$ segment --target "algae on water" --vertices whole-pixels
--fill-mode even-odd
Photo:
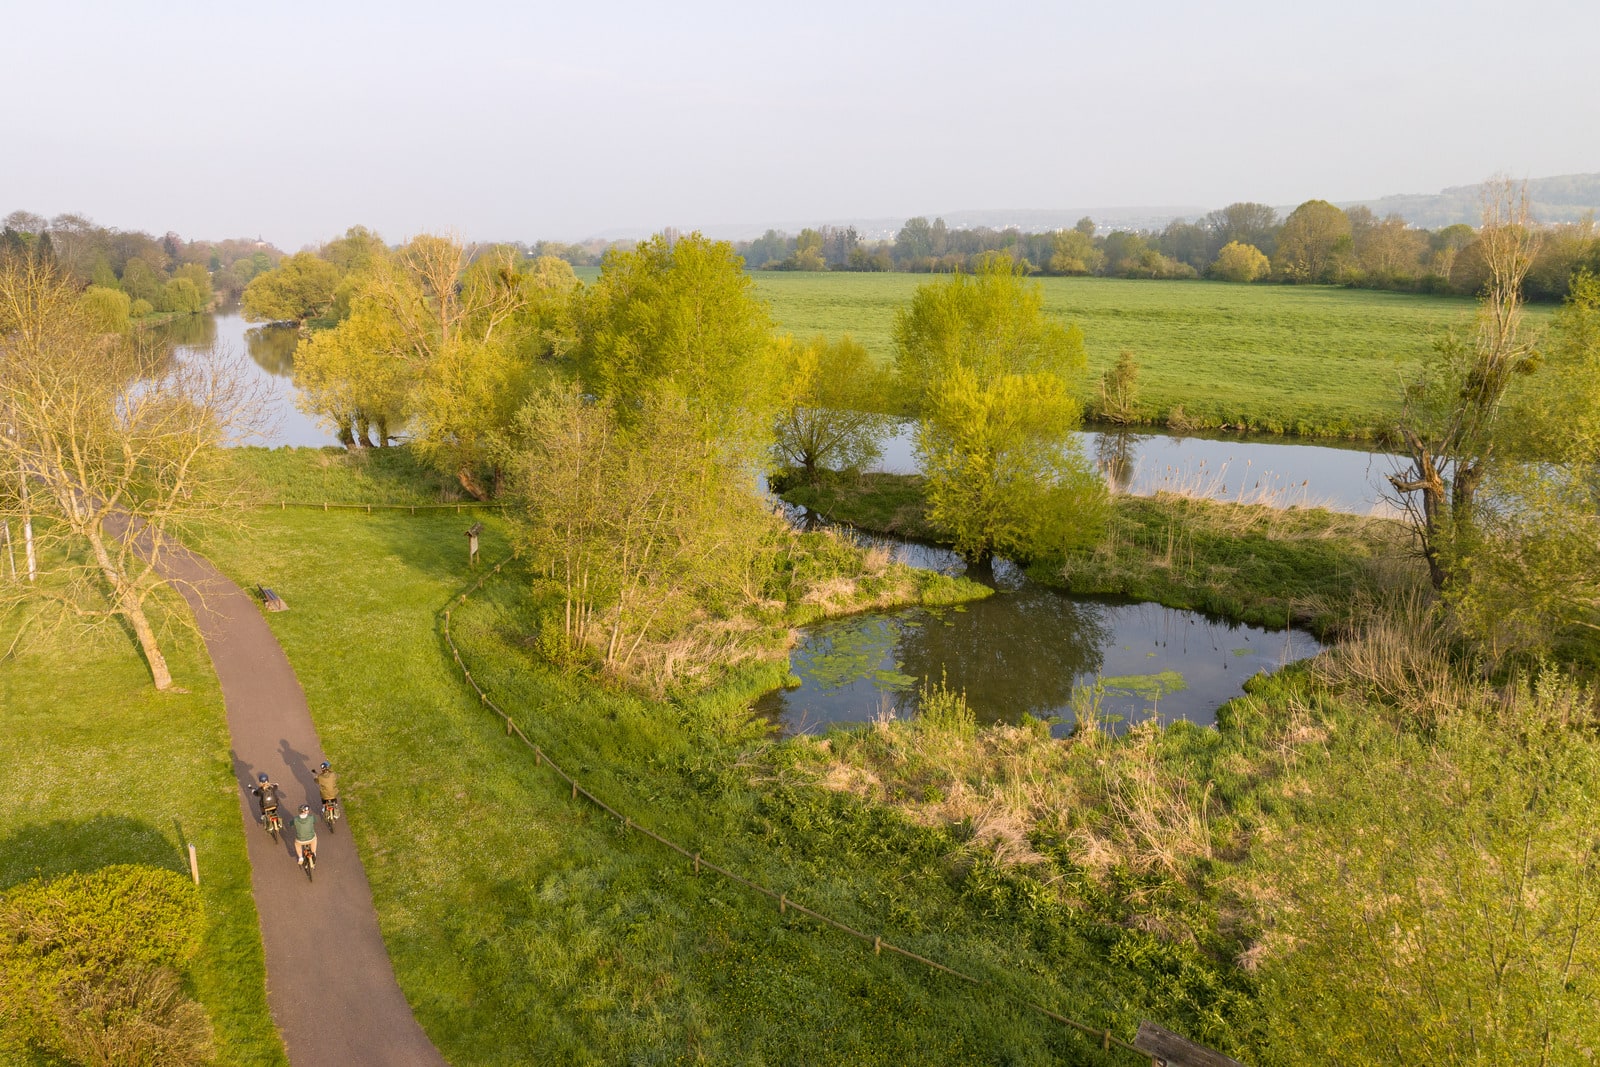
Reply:
[[[1181,672],[1173,670],[1167,670],[1154,674],[1118,676],[1102,678],[1101,683],[1107,691],[1139,696],[1149,699],[1158,699],[1167,694],[1183,690],[1188,686]]]

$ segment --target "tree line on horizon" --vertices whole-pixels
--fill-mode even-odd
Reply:
[[[284,253],[261,239],[186,240],[172,230],[157,238],[146,232],[102,226],[82,215],[65,213],[49,218],[20,209],[5,216],[0,226],[0,250],[9,254],[43,257],[88,293],[112,331],[121,321],[159,314],[197,314],[238,300],[251,279],[276,267]]]
[[[829,271],[973,272],[986,255],[1005,253],[1031,274],[1154,279],[1207,278],[1224,281],[1339,285],[1386,290],[1478,294],[1488,277],[1479,230],[1462,222],[1433,230],[1413,226],[1397,213],[1380,217],[1364,205],[1345,209],[1316,198],[1302,204],[1284,217],[1266,203],[1236,202],[1194,221],[1176,219],[1160,230],[1115,229],[1105,233],[1087,216],[1071,228],[1031,233],[1017,228],[950,228],[943,219],[909,218],[892,240],[865,241],[853,227],[806,228],[795,236],[770,228],[762,237],[736,245],[751,270]],[[1523,287],[1528,300],[1559,301],[1568,294],[1570,277],[1579,270],[1600,271],[1600,239],[1591,220],[1542,227],[1543,241]]]

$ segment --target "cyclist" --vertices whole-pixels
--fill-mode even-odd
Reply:
[[[328,761],[324,760],[313,774],[318,786],[325,814],[338,803],[337,778],[336,773],[332,770]]]
[[[257,784],[251,791],[258,801],[260,810],[258,817],[258,824],[265,824],[269,816],[277,811],[281,801],[279,785],[270,781],[268,774],[262,772],[257,775]]]
[[[295,839],[296,860],[300,863],[305,853],[309,852],[314,857],[316,849],[316,839],[315,818],[308,804],[301,804],[298,813],[291,821]]]

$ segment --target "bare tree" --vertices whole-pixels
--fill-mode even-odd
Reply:
[[[120,620],[133,632],[159,690],[174,685],[147,605],[167,583],[161,564],[189,522],[228,503],[217,446],[259,427],[263,404],[236,361],[203,357],[179,359],[135,336],[102,333],[84,309],[75,286],[53,266],[30,256],[0,260],[0,519],[19,518],[32,525],[40,580],[0,585],[0,608],[54,608],[59,619]]]
[[[1522,330],[1522,283],[1537,251],[1540,235],[1530,220],[1525,187],[1503,180],[1485,183],[1483,223],[1479,238],[1487,274],[1472,335],[1451,334],[1437,343],[1435,355],[1414,378],[1404,383],[1404,406],[1396,434],[1403,447],[1404,468],[1388,477],[1428,564],[1433,585],[1442,589],[1451,577],[1454,549],[1471,531],[1478,492],[1494,456],[1498,418],[1507,387],[1515,374],[1531,372],[1535,364],[1532,338]]]

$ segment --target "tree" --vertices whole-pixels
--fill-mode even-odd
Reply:
[[[1139,368],[1132,350],[1123,349],[1119,353],[1117,362],[1103,373],[1100,383],[1101,401],[1096,415],[1104,421],[1124,426],[1135,421],[1137,414],[1137,404]]]
[[[405,362],[413,386],[408,409],[416,427],[415,448],[437,469],[452,476],[476,499],[487,499],[495,489],[480,477],[489,466],[498,480],[503,433],[539,378],[537,360],[551,351],[549,333],[527,324],[530,316],[546,322],[565,304],[569,290],[551,280],[559,274],[576,286],[570,267],[553,259],[540,259],[543,272],[533,279],[520,270],[520,253],[505,245],[476,251],[451,237],[423,233],[389,256],[375,257],[355,303],[365,299],[386,318],[397,339],[396,356]]]
[[[893,386],[886,370],[876,365],[865,348],[847,335],[833,343],[820,335],[802,346],[785,337],[780,344],[777,357],[782,376],[775,432],[774,457],[783,464],[800,468],[810,484],[817,484],[819,468],[857,469],[875,460],[880,452],[879,442],[892,420],[882,412]]]
[[[916,441],[925,472],[930,520],[950,537],[963,557],[981,564],[1000,551],[1026,560],[1057,550],[1098,525],[1104,496],[1070,433],[1081,412],[1071,385],[1086,365],[1081,332],[1046,318],[1038,285],[1029,285],[1008,259],[996,256],[984,261],[977,273],[921,286],[896,321],[897,372],[903,388],[918,400],[922,413]]]
[[[1470,338],[1452,334],[1439,340],[1434,357],[1404,386],[1402,420],[1396,429],[1406,467],[1389,476],[1437,590],[1451,579],[1456,553],[1470,544],[1479,488],[1495,455],[1501,405],[1513,374],[1532,372],[1535,365],[1533,345],[1522,331],[1522,284],[1540,240],[1529,219],[1526,192],[1504,181],[1485,184],[1485,205],[1479,241],[1488,278],[1480,302],[1475,328]]]
[[[1471,540],[1459,547],[1451,602],[1459,622],[1496,663],[1511,654],[1545,653],[1574,632],[1600,632],[1600,486],[1593,474],[1600,466],[1600,279],[1586,272],[1573,277],[1569,297],[1556,315],[1539,374],[1547,382],[1507,409],[1506,424],[1517,435],[1515,456],[1502,456],[1483,488],[1484,504],[1475,513]]]
[[[1105,263],[1105,254],[1095,245],[1091,236],[1074,229],[1057,232],[1054,236],[1049,268],[1054,273],[1070,275],[1085,275],[1097,273]]]
[[[395,323],[370,301],[359,303],[348,318],[333,329],[318,332],[300,342],[293,359],[293,379],[299,394],[296,403],[306,412],[322,418],[348,449],[370,445],[369,427],[377,428],[379,445],[387,445],[392,431],[402,427],[410,410],[409,397],[415,370],[405,357],[405,340]]]
[[[693,234],[671,241],[659,234],[633,250],[608,252],[598,281],[583,291],[575,309],[575,365],[580,382],[595,395],[613,400],[624,421],[651,396],[669,393],[683,398],[702,422],[704,437],[741,451],[753,462],[758,460],[770,437],[776,378],[772,355],[771,322],[766,309],[752,294],[753,283],[730,245]]]
[[[1271,265],[1267,256],[1254,246],[1231,241],[1222,247],[1210,269],[1212,276],[1228,282],[1245,283],[1254,281],[1270,273]]]
[[[624,418],[612,398],[588,398],[576,384],[546,387],[533,396],[518,417],[510,479],[527,507],[518,541],[538,569],[551,576],[562,595],[561,618],[545,620],[539,636],[542,650],[560,662],[595,659],[611,672],[626,673],[648,642],[680,632],[687,620],[740,596],[774,521],[753,494],[754,487],[740,459],[708,445],[698,416],[686,398],[669,392],[649,395]],[[659,692],[683,666],[681,655],[670,657],[649,679]]]
[[[1231,242],[1254,246],[1269,256],[1274,252],[1279,224],[1276,210],[1265,204],[1249,202],[1237,202],[1211,212],[1203,219],[1203,224],[1211,233],[1211,248],[1217,250]]]
[[[12,259],[0,263],[0,479],[0,514],[35,526],[40,580],[0,591],[0,599],[14,607],[38,607],[83,620],[120,620],[135,636],[158,690],[174,685],[146,604],[167,584],[160,570],[185,524],[228,503],[214,458],[217,446],[258,426],[260,401],[236,367],[199,357],[174,361],[137,344],[138,336],[104,332],[98,311],[86,308],[72,282],[47,264]]]
[[[1324,200],[1311,200],[1300,205],[1287,218],[1277,236],[1277,243],[1273,261],[1276,270],[1287,279],[1298,282],[1321,282],[1330,280],[1337,265],[1337,253],[1349,246],[1351,235],[1350,221],[1342,210]]]
[[[332,304],[340,276],[337,267],[309,252],[300,252],[285,259],[276,267],[253,277],[243,291],[241,306],[245,319],[255,322],[293,322],[303,326],[308,319],[324,317]]]

